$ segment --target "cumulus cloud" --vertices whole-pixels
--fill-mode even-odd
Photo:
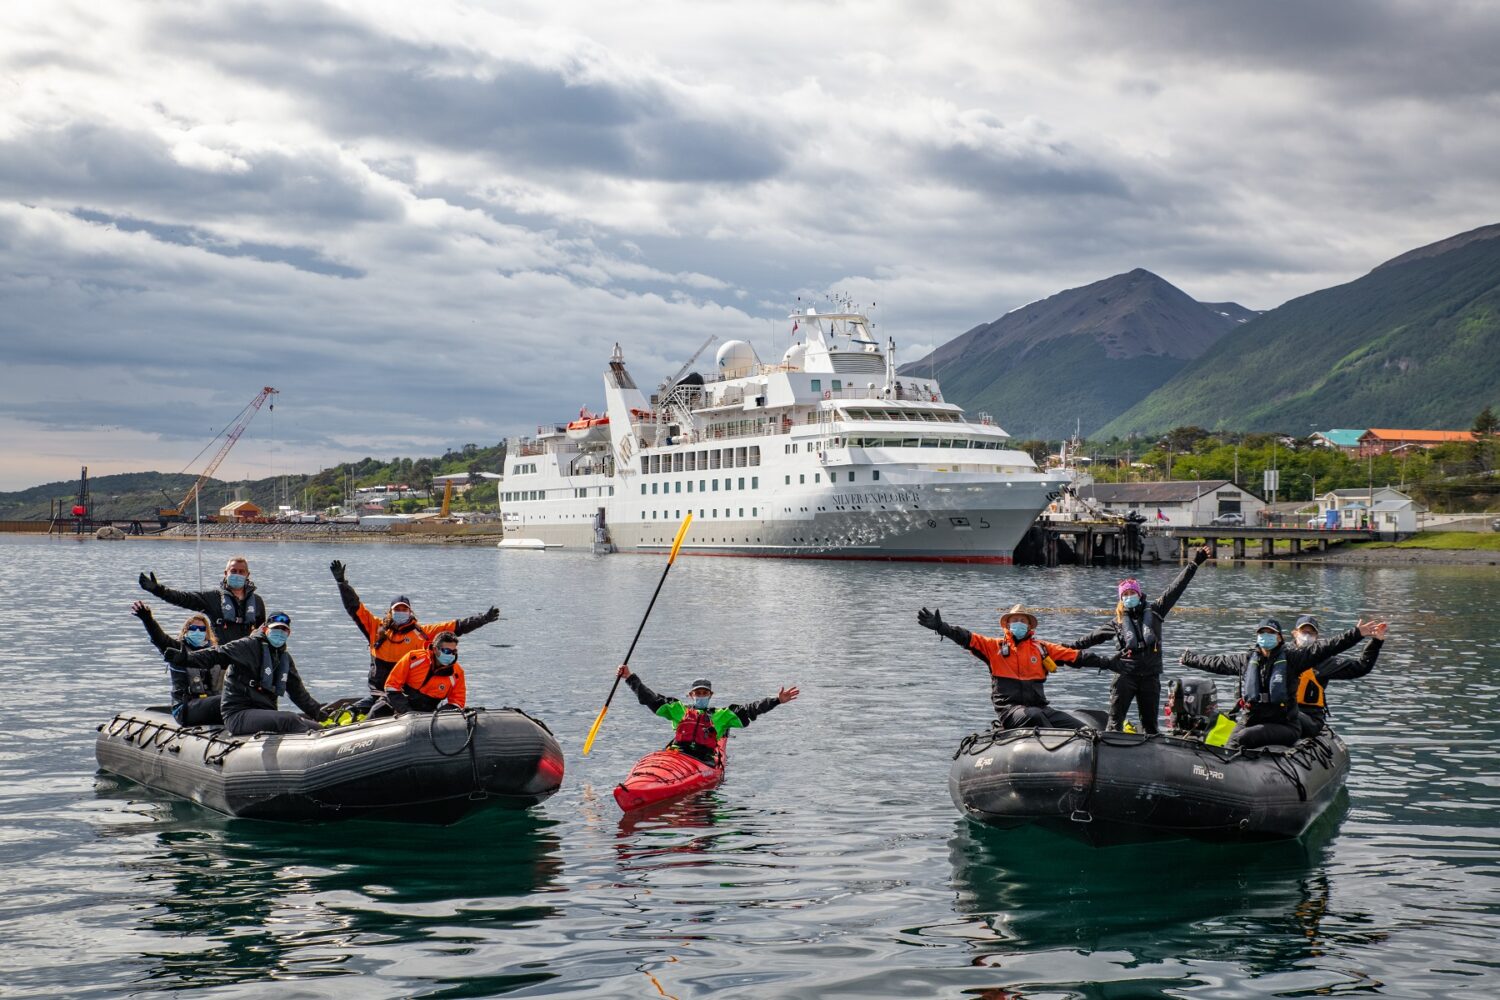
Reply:
[[[264,383],[282,389],[274,425],[281,463],[422,452],[519,432],[598,400],[601,364],[617,341],[644,385],[671,371],[707,336],[744,338],[779,356],[791,307],[841,292],[867,304],[907,358],[1025,302],[1141,266],[1201,298],[1262,308],[1357,275],[1403,250],[1487,222],[1497,194],[1500,17],[1487,5],[1410,2],[1197,4],[1186,0],[939,6],[914,22],[907,4],[792,6],[432,4],[228,2],[11,5],[0,11],[0,303],[0,425],[10,443],[0,489],[73,474],[79,460],[176,469]]]

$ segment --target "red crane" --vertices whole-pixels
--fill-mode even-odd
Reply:
[[[196,480],[182,500],[175,507],[158,509],[158,516],[164,521],[169,518],[182,518],[185,510],[193,503],[194,499],[222,462],[260,408],[271,396],[279,392],[274,387],[264,387],[238,415],[228,428],[224,443]]]

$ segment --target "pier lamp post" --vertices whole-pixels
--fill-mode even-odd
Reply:
[[[1316,499],[1316,480],[1315,475],[1305,473],[1300,476],[1310,481],[1310,501]]]

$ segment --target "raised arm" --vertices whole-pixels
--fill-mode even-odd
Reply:
[[[1288,647],[1288,663],[1301,669],[1314,668],[1326,660],[1346,651],[1359,643],[1365,637],[1361,627],[1356,627],[1348,630],[1331,639],[1321,640],[1304,647]]]
[[[734,720],[726,720],[732,728],[737,721],[739,727],[747,726],[757,718],[781,704],[794,700],[800,695],[800,690],[795,686],[788,688],[782,688],[777,695],[758,700],[747,705],[731,704],[726,709],[734,716]]]
[[[948,624],[941,619],[940,610],[929,611],[924,607],[917,613],[918,624],[935,632],[942,637],[947,638],[965,648],[974,656],[988,664],[988,656],[981,644],[975,644],[973,633],[966,629]]]
[[[335,559],[330,565],[331,572],[337,584],[343,606],[346,612],[365,636],[368,642],[372,640],[379,623],[363,604],[359,596],[346,577],[346,565]]]
[[[486,612],[459,619],[453,622],[452,630],[459,636],[475,631],[487,624],[495,621],[500,617],[500,612],[497,606],[491,606]]]
[[[164,653],[173,648],[177,647],[179,643],[171,638],[161,629],[149,607],[142,602],[137,601],[132,604],[132,613],[141,620],[148,636],[159,652]]]
[[[634,672],[628,672],[624,675],[627,684],[636,695],[641,704],[645,706],[654,713],[658,712],[662,707],[678,699],[667,698],[653,691]]]
[[[1111,622],[1106,622],[1078,639],[1064,645],[1081,650],[1115,639],[1118,635],[1115,624]]]
[[[1179,663],[1185,666],[1227,676],[1238,676],[1242,673],[1247,662],[1248,653],[1216,654],[1199,654],[1189,650],[1183,652],[1179,658]]]
[[[1185,565],[1169,587],[1153,604],[1158,615],[1165,617],[1175,605],[1193,578],[1197,569],[1208,557],[1208,548],[1204,546],[1195,551],[1192,561]]]
[[[158,581],[155,573],[141,573],[138,582],[141,588],[169,603],[182,608],[208,615],[211,619],[221,610],[218,590],[204,591],[179,591],[165,586]]]

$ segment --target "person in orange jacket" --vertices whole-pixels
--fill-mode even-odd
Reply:
[[[1047,677],[1061,663],[1118,670],[1116,658],[1043,641],[1034,637],[1038,620],[1018,603],[1000,618],[1002,637],[989,637],[943,622],[939,611],[922,608],[918,615],[919,624],[959,644],[988,665],[992,679],[991,699],[1001,726],[1005,729],[1039,727],[1067,729],[1083,728],[1084,723],[1070,714],[1050,707],[1043,690]]]
[[[336,559],[329,567],[337,583],[344,608],[365,636],[370,648],[370,670],[367,678],[370,696],[354,706],[356,711],[367,711],[384,691],[386,681],[396,663],[410,652],[425,650],[436,635],[447,631],[460,636],[476,630],[499,618],[499,608],[492,606],[486,613],[432,624],[422,624],[417,621],[408,598],[403,594],[393,599],[384,617],[377,619],[361,601],[358,594],[346,579],[346,565]]]
[[[369,712],[371,718],[392,715],[403,715],[410,712],[432,713],[445,704],[462,709],[467,704],[464,671],[458,661],[458,637],[453,631],[443,631],[436,636],[430,648],[408,652],[395,664],[385,681],[382,699]]]

